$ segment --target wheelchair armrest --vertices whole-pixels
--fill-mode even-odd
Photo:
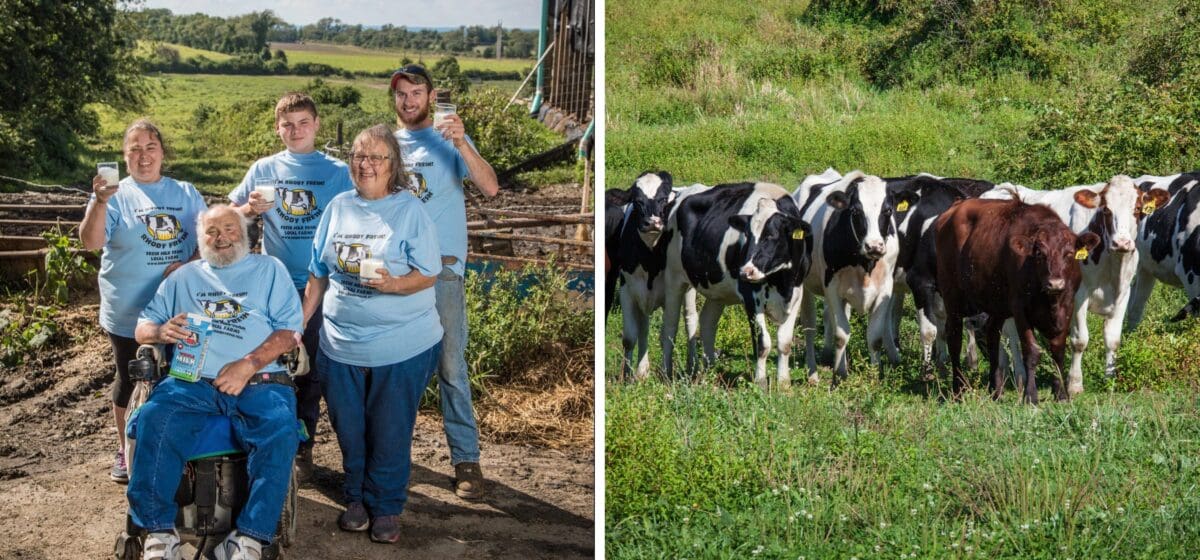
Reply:
[[[281,355],[277,361],[285,367],[291,377],[297,377],[307,375],[310,370],[310,366],[307,353],[302,345],[298,345],[297,347]]]
[[[129,373],[131,381],[148,381],[153,382],[161,378],[168,365],[164,361],[163,345],[151,344],[144,344],[139,346],[135,354],[135,358],[129,362]]]

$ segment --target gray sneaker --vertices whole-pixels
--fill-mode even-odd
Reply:
[[[214,557],[218,560],[261,560],[262,552],[262,543],[255,539],[239,532],[235,530],[229,534],[225,540],[214,551]]]
[[[172,531],[170,532],[154,532],[148,534],[143,544],[143,560],[181,560],[181,543],[176,533]]]
[[[338,524],[339,528],[345,531],[360,532],[367,530],[370,521],[364,506],[361,502],[353,502],[348,505],[347,510],[340,515],[338,519]]]
[[[122,448],[116,452],[113,465],[110,471],[110,479],[116,482],[124,484],[128,482],[129,478],[124,449]]]
[[[400,528],[398,522],[398,515],[387,515],[374,518],[371,527],[370,534],[370,538],[373,542],[389,544],[394,544],[400,539]]]

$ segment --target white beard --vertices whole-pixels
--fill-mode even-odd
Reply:
[[[224,254],[218,253],[203,243],[199,247],[201,258],[206,261],[212,266],[218,268],[225,268],[245,258],[249,253],[249,240],[244,237],[241,241],[233,245],[233,252]]]

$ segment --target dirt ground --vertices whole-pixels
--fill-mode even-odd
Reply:
[[[358,559],[470,557],[481,558],[585,558],[594,555],[594,454],[591,448],[554,449],[483,442],[482,466],[490,484],[487,498],[478,504],[457,499],[451,487],[452,470],[439,416],[423,410],[415,433],[410,501],[400,520],[406,534],[395,547],[371,543],[366,535],[339,532],[335,520],[340,511],[341,455],[326,419],[322,419],[316,440],[314,480],[300,489],[297,541],[285,555],[297,559],[351,558]],[[123,486],[110,482],[107,477],[116,443],[108,391],[112,369],[110,345],[96,326],[97,303],[79,304],[59,322],[76,340],[63,348],[43,353],[36,362],[0,371],[0,527],[0,559],[40,559],[110,558],[116,537],[123,528],[126,505]]]
[[[410,499],[400,521],[405,534],[395,546],[372,544],[365,534],[339,532],[341,469],[340,450],[325,417],[316,436],[314,480],[299,489],[297,541],[284,555],[291,559],[474,558],[591,558],[594,553],[594,451],[590,443],[549,446],[522,443],[507,426],[489,420],[502,409],[515,408],[509,400],[477,404],[483,436],[481,464],[489,483],[487,499],[476,504],[455,497],[449,480],[453,473],[439,415],[429,410],[421,411],[414,440]],[[125,524],[125,487],[109,481],[107,475],[117,443],[108,391],[113,373],[111,348],[97,324],[98,298],[93,292],[73,302],[58,320],[63,339],[31,361],[13,369],[0,366],[0,536],[0,559],[44,560],[112,557],[114,541]],[[493,206],[544,212],[573,204],[578,191],[565,188],[544,190],[532,197],[520,192],[505,192]],[[0,203],[71,203],[82,199],[77,195],[24,193],[0,196]],[[8,226],[0,234],[36,236],[39,227]],[[537,234],[569,236],[575,226],[563,226]],[[574,434],[590,432],[590,423],[571,427]],[[531,393],[524,401],[532,403],[547,399]],[[53,216],[9,216],[5,218],[49,219]],[[518,249],[518,254],[541,256]]]

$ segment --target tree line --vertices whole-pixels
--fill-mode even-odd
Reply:
[[[231,54],[261,53],[268,49],[268,42],[289,42],[318,41],[380,49],[400,49],[453,54],[475,54],[486,57],[494,57],[498,31],[495,27],[463,26],[453,30],[415,29],[388,24],[377,28],[346,24],[335,18],[323,18],[312,24],[301,26],[289,24],[269,10],[225,18],[201,14],[177,15],[166,9],[148,9],[130,12],[144,39],[173,43],[195,48]],[[503,29],[502,54],[504,58],[532,58],[536,56],[537,30]]]

